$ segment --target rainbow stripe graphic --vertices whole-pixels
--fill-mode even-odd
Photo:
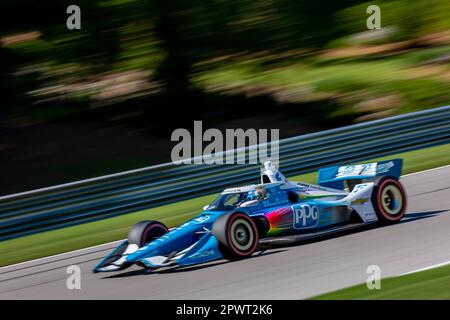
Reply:
[[[270,224],[270,229],[267,235],[273,235],[292,230],[293,222],[293,212],[291,207],[283,207],[267,213],[266,212],[265,216],[268,220]]]

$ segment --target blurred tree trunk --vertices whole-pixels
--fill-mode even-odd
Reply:
[[[189,57],[189,45],[185,36],[184,28],[186,28],[185,14],[183,12],[183,0],[171,0],[169,1],[158,1],[153,8],[157,8],[155,27],[156,36],[160,41],[160,45],[166,55],[156,73],[156,78],[164,83],[166,89],[169,94],[186,95],[189,90],[190,76],[192,65],[191,57]]]

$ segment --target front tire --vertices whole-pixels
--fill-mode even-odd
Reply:
[[[135,224],[131,229],[128,235],[128,242],[131,244],[135,244],[141,247],[148,243],[156,238],[161,236],[168,232],[168,228],[162,223],[157,221],[150,220],[146,220]]]
[[[128,237],[128,243],[137,245],[139,248],[150,242],[155,239],[163,235],[169,231],[167,227],[162,223],[157,221],[149,220],[146,220],[139,222],[134,225],[129,232]],[[136,265],[148,269],[152,269],[137,261]]]
[[[217,239],[219,243],[219,249],[224,258],[228,260],[237,260],[246,258],[252,255],[256,249],[258,242],[258,233],[257,228],[253,220],[247,215],[243,213],[237,212],[223,215],[217,218],[212,227],[212,233]]]
[[[403,186],[399,181],[389,177],[383,177],[375,182],[375,187],[372,196],[372,201],[376,213],[380,221],[385,224],[391,224],[400,221],[404,216],[406,212],[407,200],[406,193]]]

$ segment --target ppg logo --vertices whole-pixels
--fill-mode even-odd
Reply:
[[[300,204],[292,207],[293,211],[294,217],[293,225],[295,229],[299,229],[310,228],[314,227],[318,224],[319,220],[319,209],[317,205],[313,204]]]

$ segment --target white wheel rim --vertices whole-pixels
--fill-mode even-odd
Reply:
[[[381,194],[381,204],[383,208],[384,211],[390,215],[399,215],[403,206],[403,198],[402,194],[400,190],[397,186],[393,185],[387,185],[383,190]]]
[[[252,227],[249,222],[243,219],[237,219],[232,222],[230,229],[230,236],[233,246],[240,251],[246,251],[251,248],[254,240],[254,236],[252,231]]]

